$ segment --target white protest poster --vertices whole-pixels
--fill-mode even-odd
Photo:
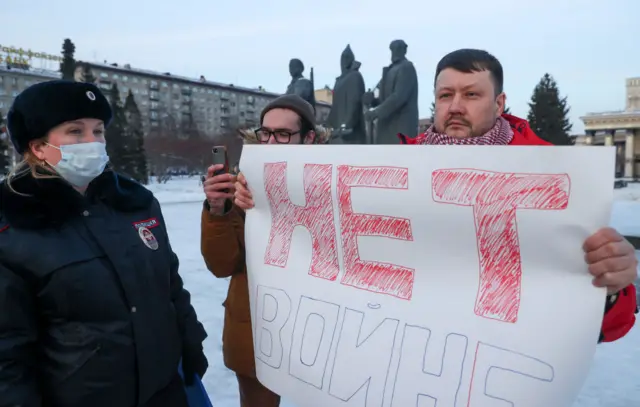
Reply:
[[[587,374],[594,354],[603,315],[605,290],[593,287],[582,252],[583,240],[609,222],[612,201],[614,157],[612,148],[575,147],[453,146],[330,146],[246,145],[240,166],[254,195],[256,207],[247,212],[245,233],[257,373],[260,382],[300,407],[570,407]]]

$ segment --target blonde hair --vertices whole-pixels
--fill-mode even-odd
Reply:
[[[22,159],[9,173],[6,178],[5,182],[10,191],[16,194],[24,196],[30,196],[28,195],[17,191],[13,186],[13,181],[18,178],[29,175],[35,179],[47,179],[60,178],[57,174],[51,170],[48,164],[44,161],[37,158],[29,148],[23,155]]]

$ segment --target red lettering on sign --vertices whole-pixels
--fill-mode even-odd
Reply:
[[[305,164],[303,177],[306,206],[294,205],[291,201],[288,193],[286,172],[288,167],[286,161],[277,163],[266,163],[264,169],[264,184],[272,215],[272,224],[268,243],[264,259],[266,264],[282,267],[286,266],[289,255],[293,231],[296,226],[303,226],[310,232],[312,243],[312,253],[309,275],[330,280],[335,280],[339,272],[335,225],[331,189],[332,165]]]
[[[337,170],[337,192],[339,203],[343,256],[345,271],[341,283],[369,291],[391,295],[404,299],[411,299],[414,277],[414,269],[393,264],[374,261],[364,261],[360,258],[357,240],[357,236],[378,236],[413,241],[413,236],[411,230],[410,220],[404,218],[357,213],[353,212],[351,196],[351,190],[355,187],[361,187],[395,189],[408,189],[408,169],[392,167],[360,167],[340,165]]]
[[[516,209],[560,210],[567,208],[570,192],[570,180],[567,174],[523,174],[494,172],[471,169],[448,169],[433,171],[432,176],[432,195],[435,202],[473,207],[480,266],[480,280],[475,306],[475,313],[479,316],[513,323],[517,322],[521,293],[521,260],[516,218]]]

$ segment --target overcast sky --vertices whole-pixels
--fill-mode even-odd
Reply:
[[[0,17],[0,44],[58,54],[64,37],[71,38],[77,47],[76,58],[132,64],[131,66],[196,77],[204,75],[211,80],[251,87],[262,86],[271,91],[284,92],[289,81],[288,60],[294,56],[304,61],[307,75],[310,67],[314,67],[316,88],[333,84],[339,72],[339,57],[345,46],[351,44],[368,87],[374,87],[390,58],[389,43],[395,39],[404,39],[408,45],[408,58],[414,62],[418,72],[420,91],[420,117],[429,116],[433,93],[433,75],[438,60],[448,52],[463,47],[483,48],[494,54],[504,65],[507,103],[515,114],[525,117],[533,88],[545,72],[551,73],[558,82],[562,95],[568,96],[575,134],[584,130],[579,117],[587,112],[624,109],[626,77],[640,76],[640,0],[459,0],[455,1],[393,0],[326,0],[311,2],[287,0],[260,1],[154,0],[112,0],[105,2],[31,0],[27,2],[3,1]]]

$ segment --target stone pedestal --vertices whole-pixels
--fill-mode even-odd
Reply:
[[[627,130],[626,134],[625,149],[625,158],[624,177],[632,178],[636,175],[634,174],[635,160],[635,130]]]

